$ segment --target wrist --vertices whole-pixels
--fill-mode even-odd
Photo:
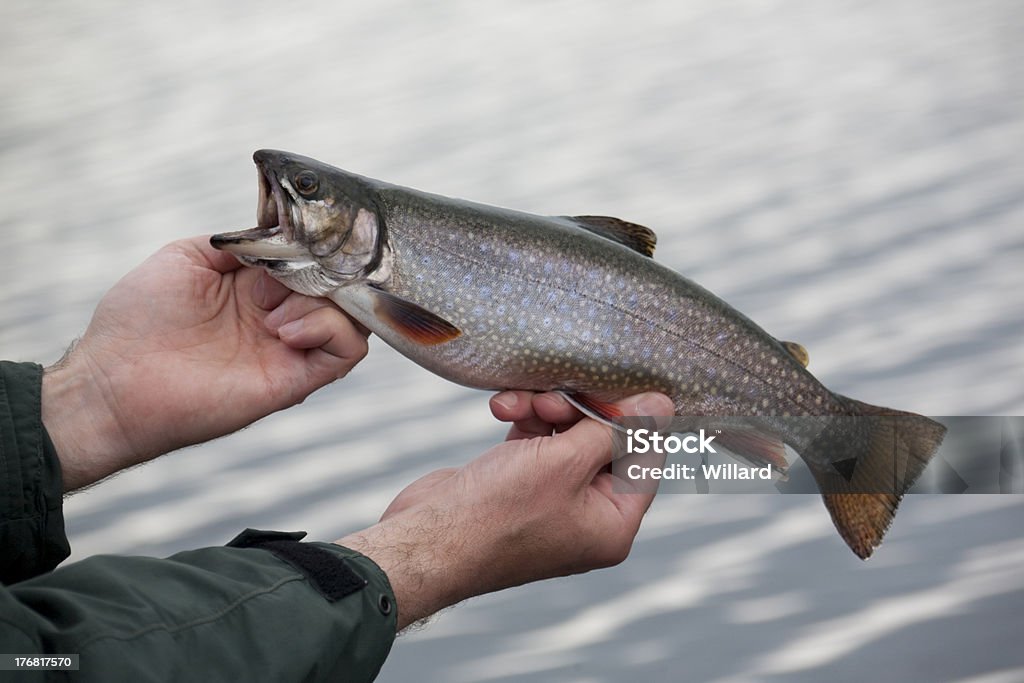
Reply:
[[[43,370],[41,405],[42,421],[56,449],[61,466],[65,493],[86,486],[134,463],[128,462],[121,429],[114,413],[109,408],[102,384],[105,380],[95,376],[75,353],[69,353],[63,360]]]
[[[334,542],[364,555],[380,567],[387,577],[395,595],[398,631],[439,611],[471,596],[459,590],[470,582],[458,580],[461,563],[457,551],[444,545],[451,535],[445,525],[427,524],[411,516],[396,516]]]

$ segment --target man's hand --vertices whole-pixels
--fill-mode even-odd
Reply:
[[[366,332],[326,299],[314,299],[293,293],[257,269],[243,268],[232,255],[210,248],[207,236],[171,243],[118,282],[101,301],[83,338],[65,359],[45,372],[43,384],[43,419],[60,455],[66,491],[85,486],[121,469],[175,449],[231,433],[275,411],[297,404],[313,391],[346,374],[367,353]]]
[[[607,471],[612,455],[611,429],[582,416],[559,395],[505,392],[492,399],[492,412],[500,419],[514,423],[507,440],[461,468],[442,470],[426,475],[399,494],[375,526],[337,541],[370,557],[386,572],[396,593],[399,630],[443,608],[473,596],[537,580],[583,572],[616,564],[625,559],[654,493],[649,487],[642,491],[617,480]],[[672,415],[672,401],[659,394],[644,394],[618,403],[625,415]]]

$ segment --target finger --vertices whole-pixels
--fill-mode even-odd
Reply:
[[[643,473],[655,468],[663,469],[668,456],[664,450],[651,448],[647,453],[626,453],[609,467],[603,468],[594,479],[593,486],[615,506],[626,522],[631,526],[633,535],[639,527],[640,521],[652,503],[659,488],[660,479]]]
[[[300,319],[312,312],[321,308],[330,307],[337,309],[335,305],[327,299],[310,297],[292,292],[264,318],[264,323],[268,330],[276,333],[282,326]]]
[[[291,291],[284,285],[265,272],[262,272],[253,287],[252,297],[255,304],[264,310],[271,311],[278,306],[287,298]]]
[[[495,418],[504,422],[513,422],[530,418],[535,415],[532,403],[533,392],[527,391],[505,391],[497,394],[490,399],[490,409]]]
[[[612,459],[612,447],[611,428],[592,419],[582,420],[557,438],[565,452],[578,454],[583,457],[591,477]],[[624,416],[654,416],[671,415],[674,411],[674,404],[667,396],[657,393],[644,393],[619,401],[615,404],[622,412]]]
[[[532,403],[534,411],[541,419],[556,425],[571,425],[581,420],[584,415],[559,392],[547,392],[534,395]]]
[[[362,357],[367,349],[366,336],[347,315],[334,307],[324,306],[315,309],[301,318],[281,326],[278,330],[279,338],[291,347],[298,349],[306,349],[319,348],[337,357],[349,357],[355,351]]]
[[[194,261],[223,274],[242,268],[242,263],[230,253],[216,249],[210,243],[211,235],[201,235],[177,241],[172,246],[179,248]]]
[[[583,474],[591,473],[591,487],[607,499],[617,510],[625,526],[623,530],[630,539],[636,534],[644,515],[654,500],[660,480],[650,477],[631,478],[629,474],[630,465],[636,465],[641,468],[660,468],[664,466],[666,454],[662,452],[652,452],[645,454],[627,454],[613,465],[618,475],[626,472],[626,476],[616,476],[608,466],[612,456],[612,429],[591,420],[583,420],[564,435],[576,438],[592,439],[596,446],[584,456],[589,459]],[[664,416],[674,414],[674,404],[663,394],[649,393],[632,397],[617,404],[625,416]],[[603,439],[595,434],[591,437],[594,427],[603,430]]]
[[[290,347],[298,349],[316,349],[309,356],[309,360],[314,366],[318,366],[334,378],[339,378],[345,375],[360,361],[365,357],[368,349],[367,338],[344,313],[333,307],[323,306],[299,319],[282,326],[278,329],[279,338]]]
[[[490,404],[492,412],[497,419],[507,422],[519,421],[537,417],[553,425],[571,424],[582,418],[582,414],[559,392],[538,393],[520,390],[502,392],[492,397]]]
[[[636,534],[643,517],[649,509],[655,498],[658,488],[658,481],[645,481],[643,486],[636,489],[630,488],[629,483],[609,473],[603,472],[597,475],[593,482],[593,488],[608,500],[618,510],[619,514],[627,526],[628,533],[632,536]]]
[[[498,419],[514,422],[506,436],[506,441],[510,441],[551,435],[555,425],[537,416],[534,410],[533,400],[535,393],[527,391],[506,391],[492,398],[492,411]]]
[[[555,426],[535,416],[534,417],[515,422],[506,435],[506,441],[510,441],[522,439],[529,439],[541,436],[550,436],[553,432]]]

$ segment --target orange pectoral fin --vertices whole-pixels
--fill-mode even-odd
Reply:
[[[447,320],[412,302],[380,289],[374,288],[372,290],[375,301],[374,310],[378,317],[411,340],[424,345],[435,345],[450,341],[460,336],[462,331]]]

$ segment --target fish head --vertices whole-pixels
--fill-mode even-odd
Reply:
[[[273,276],[294,290],[313,296],[322,296],[346,284],[367,280],[379,281],[387,275],[389,262],[383,224],[368,180],[306,157],[274,150],[259,150],[254,155],[259,181],[257,228],[214,235],[211,239],[212,246],[233,254],[246,265],[263,267]]]

